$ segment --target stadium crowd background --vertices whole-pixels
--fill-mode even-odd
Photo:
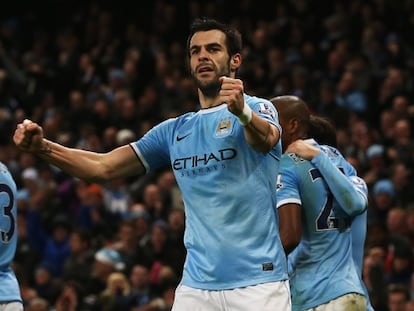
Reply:
[[[179,192],[172,173],[169,169],[139,178],[116,180],[105,185],[89,184],[70,177],[29,154],[20,153],[13,144],[12,135],[17,123],[28,118],[42,125],[48,138],[69,146],[104,152],[142,136],[148,129],[167,118],[198,109],[196,88],[188,73],[186,62],[186,41],[189,24],[194,17],[204,16],[213,17],[236,25],[242,33],[244,42],[243,64],[238,74],[245,84],[246,92],[269,98],[289,94],[300,96],[310,105],[313,113],[330,117],[336,124],[339,148],[369,185],[369,219],[363,275],[376,310],[388,310],[388,300],[414,308],[413,248],[414,244],[414,191],[413,184],[414,142],[413,137],[414,5],[412,1],[315,0],[251,1],[166,1],[158,0],[134,5],[121,1],[46,1],[49,10],[34,5],[23,7],[13,4],[0,14],[0,159],[9,167],[19,187],[19,242],[14,264],[27,310],[67,310],[64,306],[77,305],[73,310],[169,310],[180,275],[185,254],[182,238],[185,217]]]

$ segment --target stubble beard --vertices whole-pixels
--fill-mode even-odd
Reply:
[[[215,78],[215,79],[206,83],[200,82],[198,79],[197,82],[198,87],[203,95],[208,98],[212,98],[216,97],[219,93],[221,85],[220,80],[219,82],[218,78]]]
[[[198,88],[205,97],[210,98],[214,98],[218,96],[221,86],[221,82],[219,81],[219,77],[223,76],[227,76],[227,78],[230,74],[230,70],[228,66],[226,67],[228,68],[223,68],[220,70],[216,70],[216,75],[212,80],[204,81],[200,80],[196,78],[194,73],[193,72],[193,77],[195,81]]]

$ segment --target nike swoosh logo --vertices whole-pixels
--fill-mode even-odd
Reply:
[[[177,135],[176,140],[177,142],[182,140],[190,135],[192,133],[189,133],[185,135],[180,137],[180,136]]]

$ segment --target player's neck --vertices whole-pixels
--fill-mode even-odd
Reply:
[[[220,105],[223,103],[220,99],[218,95],[213,97],[207,96],[205,96],[200,90],[198,91],[199,97],[200,105],[202,109],[205,109],[215,107]]]

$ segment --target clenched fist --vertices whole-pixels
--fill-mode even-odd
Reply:
[[[220,94],[219,92],[220,98],[220,102],[225,102],[227,105],[229,111],[237,116],[242,114],[244,106],[244,91],[243,82],[239,79],[235,79],[222,76],[224,77],[220,77],[221,85]]]
[[[13,137],[14,143],[23,151],[35,153],[38,153],[46,150],[43,138],[44,138],[43,131],[42,127],[35,123],[30,120],[26,119],[23,122],[18,124]]]

